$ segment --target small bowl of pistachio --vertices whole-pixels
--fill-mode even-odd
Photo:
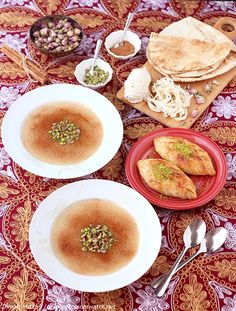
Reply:
[[[112,78],[113,71],[111,67],[108,63],[101,59],[97,59],[95,65],[93,69],[93,72],[91,72],[92,62],[93,64],[93,58],[91,58],[86,60],[82,61],[76,66],[74,74],[78,82],[84,86],[94,89],[105,86]]]
[[[82,39],[83,35],[82,29],[80,25],[73,19],[69,17],[62,15],[49,15],[51,16],[46,16],[39,19],[31,26],[30,31],[30,37],[35,47],[43,53],[46,54],[58,56],[67,54],[73,52],[79,45]]]

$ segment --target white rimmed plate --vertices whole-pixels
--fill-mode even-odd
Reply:
[[[15,101],[4,116],[2,127],[2,140],[7,152],[15,162],[25,169],[37,175],[50,178],[58,178],[63,179],[80,177],[91,173],[99,169],[109,162],[116,153],[120,146],[123,136],[123,123],[117,110],[107,98],[95,91],[81,86],[68,84],[53,84],[46,86],[40,87],[25,94]],[[36,108],[47,103],[59,101],[63,100],[77,102],[82,104],[91,109],[97,116],[100,120],[103,126],[103,140],[97,151],[87,159],[79,163],[67,165],[58,165],[50,164],[41,161],[32,156],[25,148],[21,139],[21,128],[26,116]]]
[[[72,289],[89,292],[97,292],[108,291],[123,287],[131,283],[140,277],[148,270],[155,260],[160,249],[161,241],[161,229],[158,217],[150,203],[141,195],[131,188],[116,182],[104,180],[84,180],[68,184],[58,189],[48,196],[39,206],[33,216],[29,230],[29,241],[31,250],[34,257],[39,266],[46,274],[59,283]],[[51,227],[55,219],[61,211],[73,203],[82,200],[95,198],[100,199],[108,199],[118,204],[126,210],[135,220],[138,226],[140,239],[137,253],[133,259],[125,266],[121,269],[113,273],[102,276],[84,276],[71,271],[62,264],[53,253],[50,241],[50,237]]]

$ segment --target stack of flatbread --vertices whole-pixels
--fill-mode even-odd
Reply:
[[[191,17],[186,18],[181,20],[168,26],[158,34],[152,32],[147,49],[147,58],[154,68],[163,75],[171,77],[175,81],[180,81],[187,82],[204,80],[218,76],[230,70],[236,66],[236,46],[229,38],[219,31],[211,26]]]

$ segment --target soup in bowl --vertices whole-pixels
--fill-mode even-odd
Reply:
[[[115,182],[104,180],[83,180],[63,186],[48,196],[39,206],[34,215],[30,225],[29,236],[30,246],[33,256],[43,271],[56,281],[65,286],[78,290],[90,292],[97,292],[113,290],[128,285],[143,275],[151,266],[157,257],[161,243],[161,229],[158,217],[150,203],[138,193],[129,187]]]
[[[22,126],[22,142],[29,153],[41,161],[52,164],[61,164],[65,165],[78,163],[87,159],[97,151],[102,142],[103,136],[103,128],[102,123],[95,113],[86,106],[76,102],[60,101],[42,105],[28,115]]]
[[[51,235],[51,241],[53,250],[58,259],[70,270],[80,274],[93,276],[109,274],[119,270],[130,262],[137,252],[139,241],[139,232],[137,224],[131,215],[123,208],[112,201],[101,199],[89,199],[75,202],[60,213],[55,220],[52,226]]]
[[[68,84],[54,84],[37,88],[25,94],[16,100],[5,114],[2,125],[2,139],[6,150],[15,162],[28,171],[37,175],[49,178],[58,178],[62,179],[80,177],[92,173],[107,164],[114,156],[118,150],[122,141],[123,135],[123,123],[117,110],[114,106],[107,98],[95,91],[81,86]]]

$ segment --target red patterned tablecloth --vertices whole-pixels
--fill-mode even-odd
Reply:
[[[158,257],[148,272],[131,285],[114,291],[97,294],[74,291],[56,283],[41,271],[34,260],[30,251],[28,241],[28,229],[33,213],[41,201],[51,192],[69,181],[47,179],[36,176],[24,170],[11,160],[0,142],[0,306],[1,310],[48,310],[65,311],[69,310],[140,311],[184,310],[191,311],[236,311],[236,148],[236,80],[233,80],[213,102],[192,128],[217,142],[224,153],[228,164],[228,174],[225,186],[215,199],[203,207],[186,212],[174,212],[156,207],[163,230],[162,247]],[[190,15],[212,25],[222,16],[236,17],[236,1],[144,0],[140,1],[118,0],[0,0],[0,44],[6,43],[37,61],[47,70],[51,83],[63,82],[76,83],[73,73],[76,64],[87,57],[93,54],[96,41],[99,37],[105,38],[112,30],[123,28],[128,12],[133,11],[137,12],[130,28],[138,33],[142,41],[142,48],[138,55],[127,62],[112,59],[102,47],[101,57],[110,62],[115,72],[112,82],[100,91],[114,104],[122,116],[124,127],[124,137],[121,147],[115,156],[105,167],[85,178],[100,178],[114,180],[128,185],[124,170],[124,164],[127,153],[134,142],[143,135],[164,126],[117,100],[116,93],[132,68],[145,62],[145,48],[151,31],[158,32],[170,23]],[[168,290],[162,298],[156,298],[150,285],[151,280],[169,269],[183,245],[182,238],[183,231],[192,220],[200,216],[205,220],[208,230],[221,225],[228,230],[228,236],[223,248],[209,256],[201,255],[176,274],[171,282]],[[56,59],[40,54],[32,45],[28,38],[28,31],[31,24],[42,15],[64,13],[74,18],[83,26],[85,34],[77,52],[73,56]],[[38,86],[30,81],[24,72],[2,54],[0,58],[0,122],[11,104],[24,93]]]

